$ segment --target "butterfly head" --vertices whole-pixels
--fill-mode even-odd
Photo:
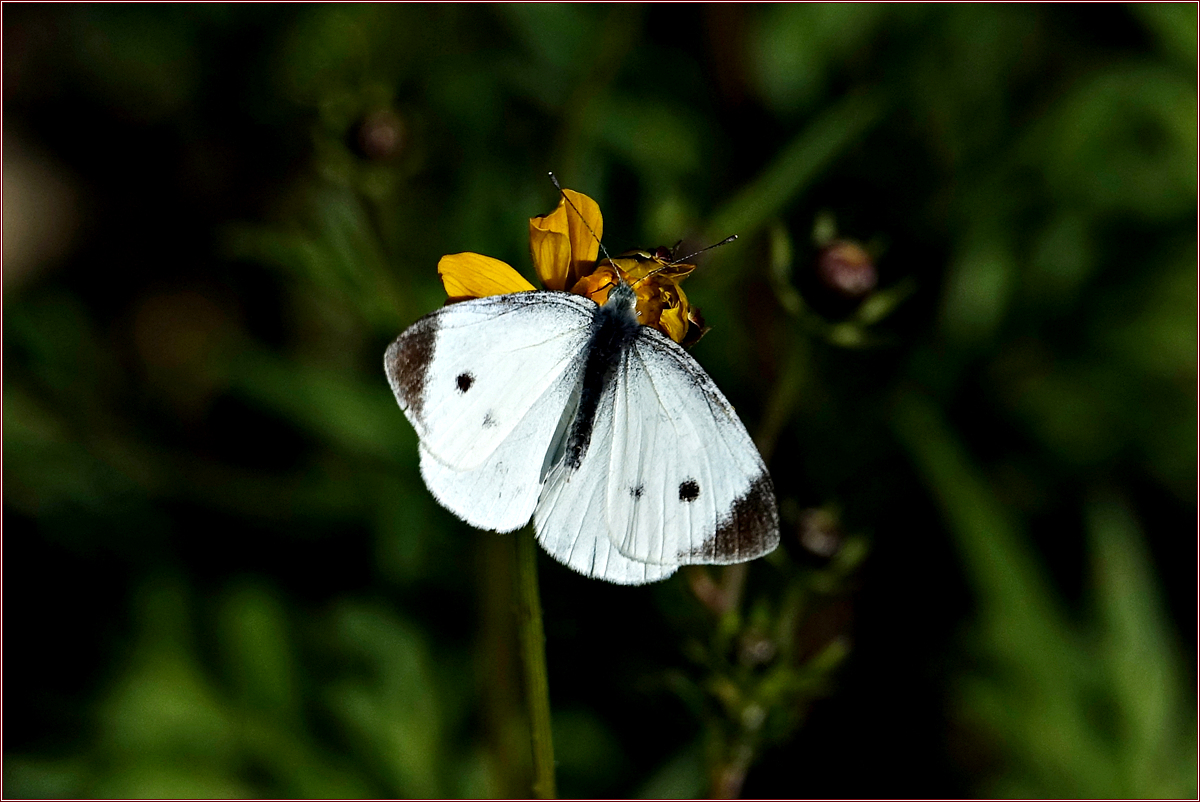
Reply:
[[[640,318],[640,313],[637,309],[638,296],[632,285],[618,276],[616,284],[608,292],[604,305],[610,307],[616,307],[626,309],[635,317]]]

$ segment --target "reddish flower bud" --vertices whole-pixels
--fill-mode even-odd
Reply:
[[[823,284],[843,297],[850,299],[857,299],[863,297],[874,289],[878,278],[876,269],[871,257],[861,245],[850,240],[836,240],[820,250],[817,262],[817,276]]]
[[[359,124],[355,136],[355,144],[360,154],[368,159],[381,161],[390,159],[400,151],[404,144],[405,126],[402,118],[392,110],[385,109],[372,112],[365,116]]]

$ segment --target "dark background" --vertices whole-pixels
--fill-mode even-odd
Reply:
[[[437,506],[419,480],[415,436],[392,400],[380,364],[388,341],[445,299],[434,270],[441,254],[475,250],[529,270],[526,221],[557,203],[546,170],[600,202],[607,247],[702,246],[736,232],[740,241],[705,256],[685,288],[714,328],[694,350],[767,452],[784,520],[784,548],[750,567],[740,606],[715,614],[691,589],[706,573],[684,573],[651,588],[621,588],[582,578],[544,557],[540,563],[560,792],[572,796],[701,796],[740,745],[753,757],[742,791],[747,796],[1194,796],[1196,792],[1196,5],[504,5],[4,5],[4,795],[9,796],[475,796],[527,794],[528,761],[511,616],[512,537],[474,531]],[[875,291],[849,299],[819,266],[830,232],[864,246]]]

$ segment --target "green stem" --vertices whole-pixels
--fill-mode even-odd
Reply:
[[[543,624],[537,576],[537,546],[532,531],[524,530],[516,534],[517,565],[518,627],[530,724],[534,775],[532,790],[536,798],[551,799],[556,797],[553,746]]]

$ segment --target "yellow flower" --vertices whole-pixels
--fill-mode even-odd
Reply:
[[[604,303],[618,275],[634,288],[637,298],[637,311],[641,323],[655,327],[677,342],[683,342],[688,332],[689,305],[679,282],[694,269],[694,265],[671,265],[666,260],[666,254],[653,254],[643,251],[630,251],[609,260],[602,260],[593,272],[576,283],[571,292],[589,297],[599,303]]]
[[[677,342],[689,345],[699,339],[706,329],[697,309],[689,304],[679,283],[694,269],[695,265],[670,262],[671,254],[665,247],[654,252],[632,251],[596,262],[604,223],[598,205],[588,196],[565,188],[557,208],[549,214],[531,218],[529,224],[531,254],[537,275],[546,289],[573,292],[603,304],[619,277],[633,287],[637,296],[636,307],[640,323],[654,327]],[[471,298],[533,290],[533,286],[509,265],[499,260],[473,253],[459,253],[445,256],[439,261],[438,271],[451,303]]]

